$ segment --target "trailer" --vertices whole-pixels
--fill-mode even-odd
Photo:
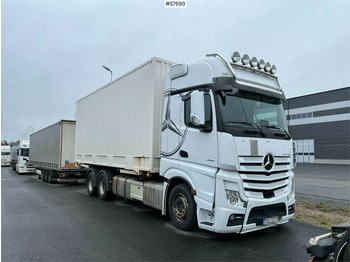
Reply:
[[[85,182],[86,170],[83,168],[75,164],[75,134],[76,122],[71,120],[62,120],[58,122],[34,133],[30,137],[30,141],[31,147],[29,157],[29,163],[36,168],[36,172],[42,181],[51,184],[55,182]]]
[[[176,64],[160,58],[153,58],[77,101],[76,110],[76,163],[88,169],[86,181],[88,194],[106,200],[112,194],[150,206],[169,216],[175,226],[183,230],[191,230],[196,227],[215,232],[226,233],[244,233],[286,223],[294,216],[295,202],[294,180],[295,152],[292,139],[289,135],[281,101],[285,98],[278,78],[275,74],[276,68],[263,60],[251,59],[246,55],[241,58],[238,52],[234,52],[231,63],[221,55],[216,53],[192,62]]]

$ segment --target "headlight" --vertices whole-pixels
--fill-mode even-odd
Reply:
[[[246,207],[246,202],[241,199],[239,193],[239,192],[231,190],[227,190],[226,188],[226,196],[229,204],[236,206],[242,207]]]

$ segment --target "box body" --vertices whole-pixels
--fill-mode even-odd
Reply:
[[[76,162],[86,164],[119,168],[133,171],[137,173],[141,171],[153,173],[159,172],[160,157],[161,125],[165,82],[168,69],[172,63],[158,58],[153,58],[108,84],[79,100],[76,106],[76,119],[77,123],[76,136]]]

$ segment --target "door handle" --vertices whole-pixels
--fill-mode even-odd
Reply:
[[[186,151],[180,150],[180,156],[184,158],[188,158],[188,153]]]

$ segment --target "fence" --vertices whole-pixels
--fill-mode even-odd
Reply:
[[[297,146],[297,165],[294,170],[296,187],[296,193],[315,196],[323,198],[329,198],[350,201],[350,148],[349,144],[342,144],[338,145],[319,145]]]

